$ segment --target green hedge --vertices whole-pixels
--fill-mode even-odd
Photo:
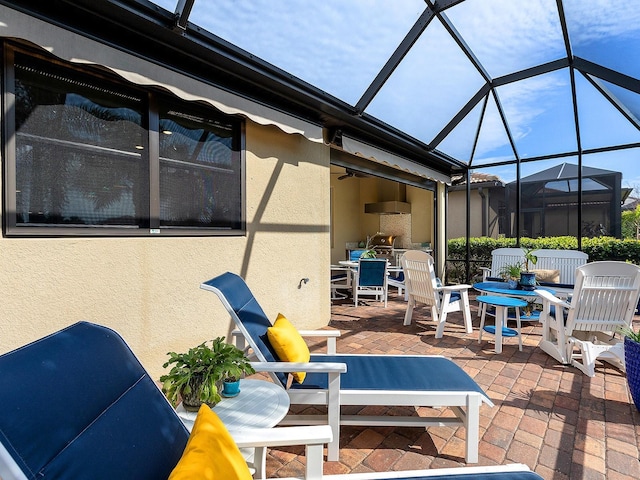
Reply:
[[[582,250],[589,255],[589,262],[607,260],[628,261],[635,264],[640,265],[640,241],[628,239],[622,240],[611,237],[582,238]],[[477,281],[482,275],[481,266],[491,267],[491,252],[497,248],[516,247],[516,239],[508,238],[497,239],[482,237],[474,237],[469,239],[470,251],[470,267],[471,277],[468,281]],[[465,265],[466,253],[466,239],[463,237],[449,240],[448,245],[447,274],[446,272],[447,283],[466,283],[466,269]],[[521,238],[521,246],[526,248],[543,249],[569,249],[576,250],[578,246],[577,237],[562,236],[561,237]]]

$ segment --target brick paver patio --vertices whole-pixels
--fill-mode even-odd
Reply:
[[[479,465],[524,463],[548,480],[579,479],[640,479],[639,445],[640,417],[628,392],[625,375],[610,365],[598,365],[595,378],[589,378],[575,368],[561,365],[537,348],[541,331],[539,324],[523,325],[523,352],[518,352],[517,339],[506,339],[502,354],[495,354],[491,335],[483,336],[482,345],[477,342],[479,320],[475,313],[477,304],[472,298],[473,334],[464,333],[461,314],[450,314],[444,338],[435,340],[435,327],[426,308],[418,308],[414,313],[412,326],[402,326],[406,303],[392,293],[387,309],[375,302],[355,308],[352,303],[334,304],[329,328],[339,329],[343,334],[338,340],[338,353],[371,353],[443,355],[454,360],[483,387],[495,404],[495,408],[481,407]],[[341,427],[340,462],[325,462],[324,474],[464,466],[463,430],[449,427],[413,428]],[[304,457],[302,447],[270,449],[266,472],[273,477],[303,475]],[[434,414],[450,415],[446,408]]]

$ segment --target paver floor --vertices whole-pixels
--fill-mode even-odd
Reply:
[[[609,364],[598,364],[594,378],[587,377],[576,368],[559,364],[537,347],[542,335],[539,323],[523,324],[523,352],[518,351],[517,339],[506,339],[501,355],[494,353],[493,337],[486,334],[478,344],[477,303],[471,298],[474,332],[465,334],[460,313],[450,314],[443,339],[435,339],[435,327],[425,307],[415,309],[412,326],[402,326],[406,304],[400,297],[391,294],[387,309],[375,301],[356,308],[350,302],[334,303],[329,327],[343,332],[338,341],[338,353],[359,353],[444,355],[457,363],[484,389],[495,404],[493,408],[483,405],[481,409],[479,454],[479,465],[524,463],[547,480],[580,479],[640,479],[639,445],[640,416],[628,392],[625,375]],[[325,462],[324,474],[464,466],[464,430],[449,427],[395,428],[349,427],[341,427],[340,462]],[[302,475],[304,470],[304,450],[299,447],[270,449],[267,462],[267,474],[272,477]]]

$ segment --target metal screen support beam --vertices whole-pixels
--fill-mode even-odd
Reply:
[[[428,7],[421,15],[396,49],[370,85],[355,106],[356,113],[360,114],[364,111],[379,91],[420,36],[430,23],[434,16],[433,11]]]
[[[185,31],[192,8],[195,0],[178,0],[175,12],[175,19],[174,30]]]

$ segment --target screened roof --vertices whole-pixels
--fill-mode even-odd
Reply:
[[[623,171],[626,182],[633,182],[640,151],[640,1],[586,0],[447,0],[435,2],[420,0],[364,0],[308,2],[285,0],[257,0],[239,3],[232,0],[194,0],[188,20],[348,104],[357,115],[371,116],[405,133],[427,146],[473,168],[504,162],[563,156],[574,162],[579,155],[621,148],[607,158],[606,168]],[[178,12],[191,1],[154,0],[165,9]]]
[[[320,2],[285,0],[100,0],[4,1],[22,9],[29,9],[115,45],[327,128],[448,174],[489,169],[507,182],[515,178],[515,170],[505,165],[520,161],[522,177],[564,162],[623,172],[623,184],[640,184],[640,173],[636,167],[640,151],[640,0],[393,0],[324,0]],[[328,140],[334,142],[340,135],[331,135]]]

